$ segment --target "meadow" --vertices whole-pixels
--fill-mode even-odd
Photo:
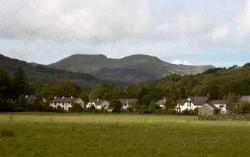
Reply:
[[[181,156],[185,157],[189,156],[194,157],[202,156],[207,157],[218,157],[222,156],[231,157],[237,156],[242,157],[246,157],[250,156],[250,121],[199,121],[196,116],[176,116],[158,115],[96,114],[52,113],[0,113],[0,157],[18,156],[29,157],[29,156],[46,157],[59,157],[98,156],[102,157],[123,156],[148,157],[157,156]]]

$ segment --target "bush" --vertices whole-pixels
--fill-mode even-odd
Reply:
[[[82,106],[78,104],[74,104],[72,108],[69,109],[69,111],[74,112],[83,112],[84,111],[82,107],[80,107]]]
[[[120,101],[115,99],[116,100],[111,100],[110,105],[110,106],[113,110],[113,112],[120,112],[122,107],[122,105]]]
[[[151,113],[156,111],[156,103],[153,101],[151,101],[149,105],[147,111],[148,109],[148,113]]]
[[[185,110],[180,114],[187,115],[198,115],[198,109],[194,109],[196,110]]]
[[[236,109],[235,107],[234,113],[243,114],[249,114],[250,112],[250,103],[246,102],[241,102],[237,107]]]

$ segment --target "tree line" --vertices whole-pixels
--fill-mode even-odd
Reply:
[[[169,110],[173,109],[177,101],[177,100],[189,97],[190,96],[207,96],[210,100],[217,99],[223,99],[227,101],[229,105],[229,107],[235,105],[232,103],[236,102],[240,95],[250,95],[250,67],[248,63],[242,67],[220,68],[209,70],[201,74],[184,76],[176,75],[171,75],[159,80],[147,81],[132,85],[122,85],[109,83],[90,87],[80,86],[76,83],[69,80],[58,80],[52,83],[48,82],[35,83],[27,78],[24,71],[20,68],[17,69],[15,73],[11,74],[4,69],[0,67],[0,111],[34,111],[38,110],[47,111],[49,102],[55,96],[62,97],[60,96],[68,97],[72,96],[82,98],[85,102],[96,99],[104,99],[110,101],[117,102],[118,99],[129,98],[134,98],[138,99],[138,103],[136,107],[138,110],[147,111],[156,111],[155,101],[156,102],[166,96],[166,106]],[[25,98],[26,95],[34,95],[37,97],[37,101],[29,104]],[[42,98],[47,98],[45,103]]]

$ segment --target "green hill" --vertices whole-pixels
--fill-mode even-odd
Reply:
[[[106,82],[96,78],[96,77],[89,75],[91,74],[75,73],[51,68],[41,65],[32,63],[28,63],[20,60],[7,57],[0,54],[0,66],[12,73],[19,67],[21,67],[25,72],[30,80],[36,82],[44,82],[44,81],[48,82],[52,82],[59,79],[69,79],[83,86],[90,86],[103,83]]]

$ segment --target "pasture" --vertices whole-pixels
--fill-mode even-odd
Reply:
[[[137,157],[154,156],[181,156],[185,157],[189,156],[194,157],[202,156],[215,157],[221,156],[232,157],[237,156],[242,157],[246,157],[250,156],[250,121],[199,121],[196,116],[175,116],[153,115],[137,115],[115,114],[95,114],[51,113],[2,113],[0,116],[0,157],[18,156],[29,157],[27,156],[48,157],[67,157],[71,156],[75,157],[86,156],[94,157],[98,156],[102,157],[133,156]]]

